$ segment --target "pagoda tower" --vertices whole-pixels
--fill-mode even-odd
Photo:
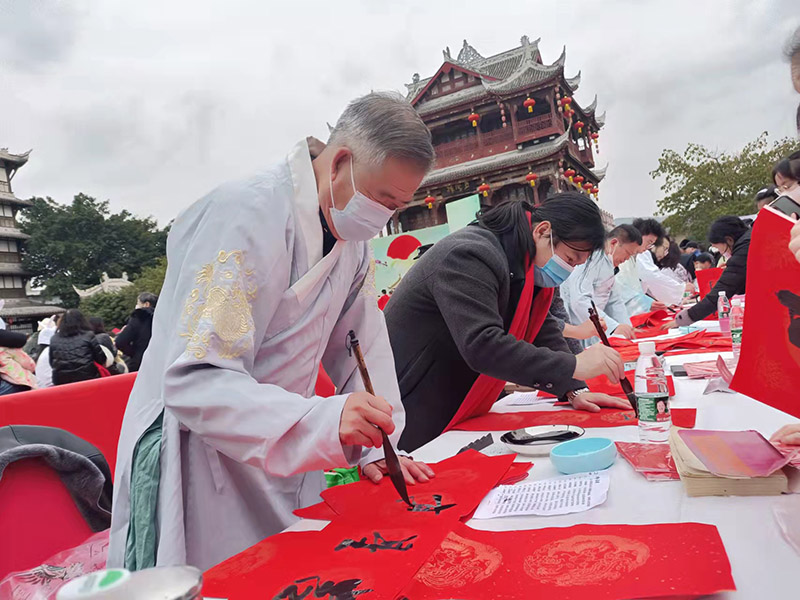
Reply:
[[[62,307],[46,306],[26,298],[26,285],[30,275],[24,268],[21,261],[21,246],[29,237],[19,229],[16,219],[17,212],[21,209],[32,205],[31,201],[18,198],[14,195],[11,182],[18,169],[27,163],[30,151],[20,155],[12,154],[5,148],[0,148],[0,299],[3,303],[0,313],[8,328],[28,333],[34,331],[37,320],[64,311]]]
[[[605,113],[597,115],[597,98],[584,106],[573,97],[580,85],[581,72],[572,77],[565,77],[566,48],[553,64],[544,65],[538,46],[540,39],[533,42],[523,35],[519,47],[485,58],[465,40],[455,59],[448,48],[443,51],[443,63],[433,76],[422,78],[416,73],[408,87],[407,96],[431,131],[437,159],[434,169],[426,176],[412,202],[396,214],[386,229],[392,234],[446,223],[445,203],[479,192],[482,206],[492,206],[507,199],[527,200],[537,205],[550,195],[567,190],[578,190],[597,200],[606,168],[596,168],[595,153],[599,150],[600,132],[605,123]],[[613,215],[601,209],[606,226],[613,227]]]

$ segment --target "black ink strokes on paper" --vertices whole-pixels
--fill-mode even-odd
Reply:
[[[442,495],[438,494],[434,494],[432,495],[434,502],[433,504],[415,503],[413,495],[410,499],[413,505],[406,509],[410,512],[433,512],[438,515],[441,512],[457,505],[454,503],[442,505]]]
[[[273,600],[303,600],[307,598],[312,598],[334,600],[353,600],[359,596],[374,591],[370,589],[357,590],[363,581],[359,579],[349,579],[336,583],[332,581],[322,581],[318,575],[297,580],[275,596]],[[306,588],[301,592],[297,584],[308,584],[300,586]],[[307,583],[317,581],[313,584]]]
[[[373,532],[373,541],[368,543],[366,537],[362,537],[360,540],[346,539],[339,543],[334,550],[339,551],[345,548],[361,549],[365,548],[373,553],[379,550],[385,550],[406,551],[413,548],[413,543],[407,543],[417,537],[417,535],[410,536],[401,540],[386,540],[379,532]]]

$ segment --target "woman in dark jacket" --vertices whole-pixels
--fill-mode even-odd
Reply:
[[[58,328],[51,341],[49,358],[53,373],[53,384],[58,385],[98,378],[100,374],[95,363],[105,364],[106,356],[88,322],[80,310],[70,309],[63,315]]]
[[[723,216],[714,221],[709,230],[708,238],[711,243],[727,260],[726,265],[718,281],[709,293],[697,304],[678,313],[675,319],[663,327],[668,328],[687,325],[706,318],[717,310],[717,303],[720,291],[725,291],[729,300],[736,295],[745,293],[748,255],[751,235],[751,230],[741,219],[735,216]]]
[[[149,344],[152,332],[152,324],[154,312],[158,297],[153,294],[145,292],[138,296],[136,306],[126,325],[116,338],[116,345],[123,353],[130,371],[138,371],[144,354]]]
[[[405,450],[414,450],[439,435],[459,413],[470,412],[476,396],[484,409],[497,399],[503,386],[496,383],[510,381],[564,397],[577,408],[596,411],[602,406],[630,407],[626,401],[587,391],[582,379],[605,374],[616,383],[624,371],[618,352],[598,344],[575,356],[570,352],[553,316],[543,314],[549,310],[551,289],[561,284],[573,267],[586,261],[592,252],[604,246],[605,234],[600,213],[594,202],[580,192],[561,193],[538,207],[519,201],[503,203],[478,216],[478,221],[441,240],[420,258],[400,283],[384,312],[395,360],[401,396],[406,412],[406,425],[398,446]],[[542,322],[531,344],[508,333],[518,305],[530,306],[528,315],[520,314],[529,323]],[[486,394],[475,393],[481,386],[476,381],[487,382],[480,374],[493,379]]]

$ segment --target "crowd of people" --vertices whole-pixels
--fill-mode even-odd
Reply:
[[[122,330],[112,333],[107,332],[102,318],[94,316],[88,318],[78,309],[69,309],[65,313],[46,318],[39,322],[37,331],[29,336],[14,331],[0,330],[0,395],[16,393],[137,371],[151,338],[152,316],[157,300],[153,293],[139,294],[135,308]]]

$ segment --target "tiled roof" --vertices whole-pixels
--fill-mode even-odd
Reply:
[[[31,150],[19,155],[10,153],[7,148],[0,148],[0,160],[19,166],[25,164],[28,160],[29,155]]]
[[[427,100],[418,106],[418,113],[423,117],[442,109],[480,99],[486,95],[486,88],[482,85],[474,85],[474,86],[460,90],[444,96]]]
[[[607,164],[602,168],[596,169],[592,169],[591,171],[597,178],[599,183],[606,175],[606,173],[608,168],[608,164]]]
[[[581,81],[581,71],[579,71],[574,77],[570,78],[566,78],[565,80],[568,86],[569,86],[573,93],[577,91],[580,85]]]
[[[600,115],[595,117],[595,119],[599,127],[601,128],[605,125],[606,119],[606,113],[605,111]]]
[[[0,191],[0,201],[4,202],[8,202],[20,206],[32,206],[33,204],[31,200],[27,199],[22,199],[17,197],[12,193]]]
[[[0,274],[11,275],[27,275],[28,271],[19,263],[0,263]]]
[[[61,307],[41,304],[32,301],[26,298],[21,298],[17,299],[6,299],[3,307],[0,311],[0,317],[6,318],[11,317],[31,317],[40,316],[45,317],[65,312],[65,309]]]
[[[421,187],[436,185],[463,178],[480,175],[492,170],[506,167],[519,165],[545,158],[566,147],[569,139],[569,131],[553,140],[527,147],[522,150],[515,150],[488,157],[481,158],[434,170],[428,174],[422,183]]]
[[[4,227],[0,227],[0,239],[21,239],[25,240],[30,238],[30,236],[22,232],[16,228]]]
[[[590,104],[583,108],[584,113],[588,115],[594,115],[597,106],[598,100],[597,95],[595,95],[593,100]]]

